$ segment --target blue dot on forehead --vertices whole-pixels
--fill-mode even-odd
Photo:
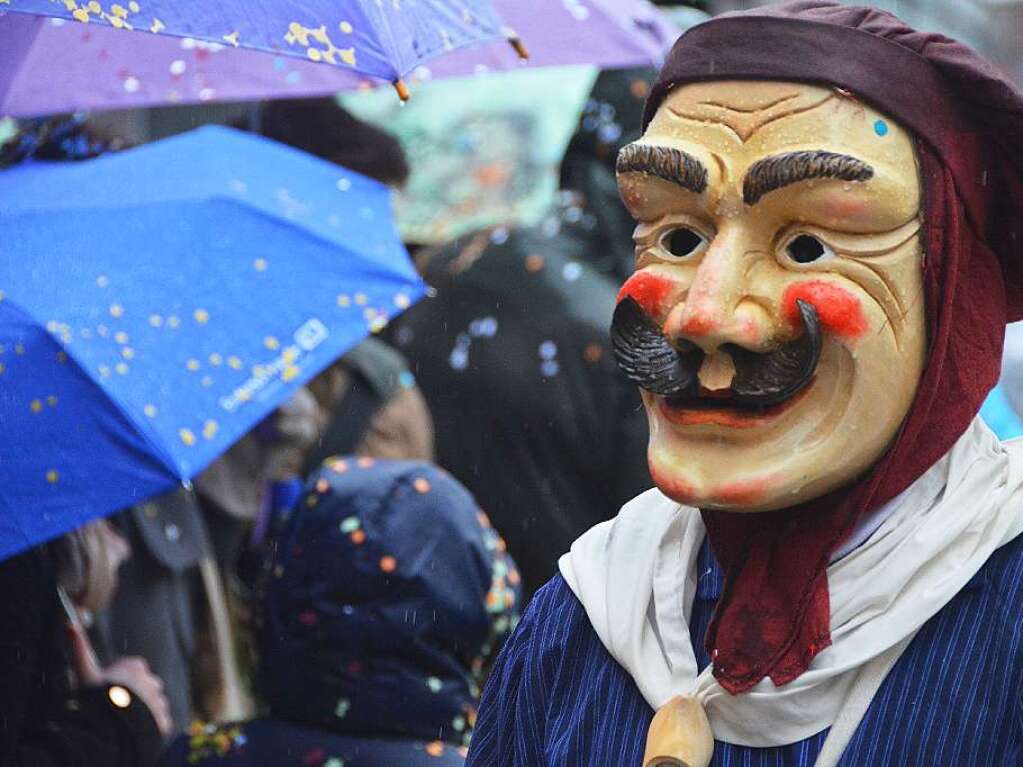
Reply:
[[[873,128],[876,134],[883,137],[887,134],[889,129],[887,124],[883,119],[879,119],[875,121]]]

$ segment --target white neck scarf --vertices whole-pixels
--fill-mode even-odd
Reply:
[[[766,678],[748,692],[732,697],[717,684],[708,668],[699,674],[687,624],[696,591],[696,561],[706,531],[698,510],[672,502],[654,488],[625,505],[615,519],[599,524],[579,538],[559,562],[560,569],[606,649],[630,673],[647,702],[656,710],[676,695],[693,695],[704,703],[716,740],[751,747],[779,746],[801,741],[832,725],[858,669],[897,643],[911,636],[955,596],[998,548],[1023,532],[1023,440],[1002,444],[978,417],[948,453],[893,502],[886,518],[867,541],[828,567],[832,645],[816,656],[806,673],[780,688]]]

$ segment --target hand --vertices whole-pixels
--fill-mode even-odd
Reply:
[[[119,685],[125,687],[140,698],[150,711],[161,734],[166,737],[172,732],[173,726],[169,705],[161,679],[151,671],[146,660],[137,656],[123,657],[103,668],[97,662],[87,635],[79,627],[69,626],[72,648],[73,663],[81,685],[86,686]]]

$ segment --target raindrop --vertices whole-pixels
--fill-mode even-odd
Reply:
[[[565,264],[562,270],[562,276],[566,281],[573,282],[577,280],[582,274],[582,266],[577,262],[570,262]]]
[[[544,235],[549,238],[556,236],[560,230],[560,221],[554,217],[549,217],[541,224],[541,230]]]
[[[466,369],[468,364],[468,350],[465,348],[456,346],[452,351],[449,360],[450,366],[457,371],[462,371]]]
[[[473,337],[479,338],[483,337],[487,338],[491,338],[496,334],[497,328],[497,320],[493,317],[486,317],[472,320],[469,329],[469,334]]]

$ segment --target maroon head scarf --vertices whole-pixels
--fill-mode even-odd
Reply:
[[[869,473],[854,484],[800,506],[761,515],[703,511],[712,547],[725,572],[725,587],[706,638],[719,684],[733,694],[745,691],[767,676],[778,686],[797,678],[830,642],[830,611],[826,569],[832,552],[851,533],[866,512],[895,497],[942,457],[969,425],[998,377],[1005,322],[1023,317],[1023,94],[971,49],[940,35],[915,31],[887,12],[818,0],[798,0],[748,12],[723,15],[691,29],[677,41],[652,90],[643,117],[647,124],[669,91],[682,83],[720,79],[769,79],[816,83],[842,88],[899,122],[916,136],[924,193],[924,280],[929,346],[926,366],[915,399],[894,443]]]

